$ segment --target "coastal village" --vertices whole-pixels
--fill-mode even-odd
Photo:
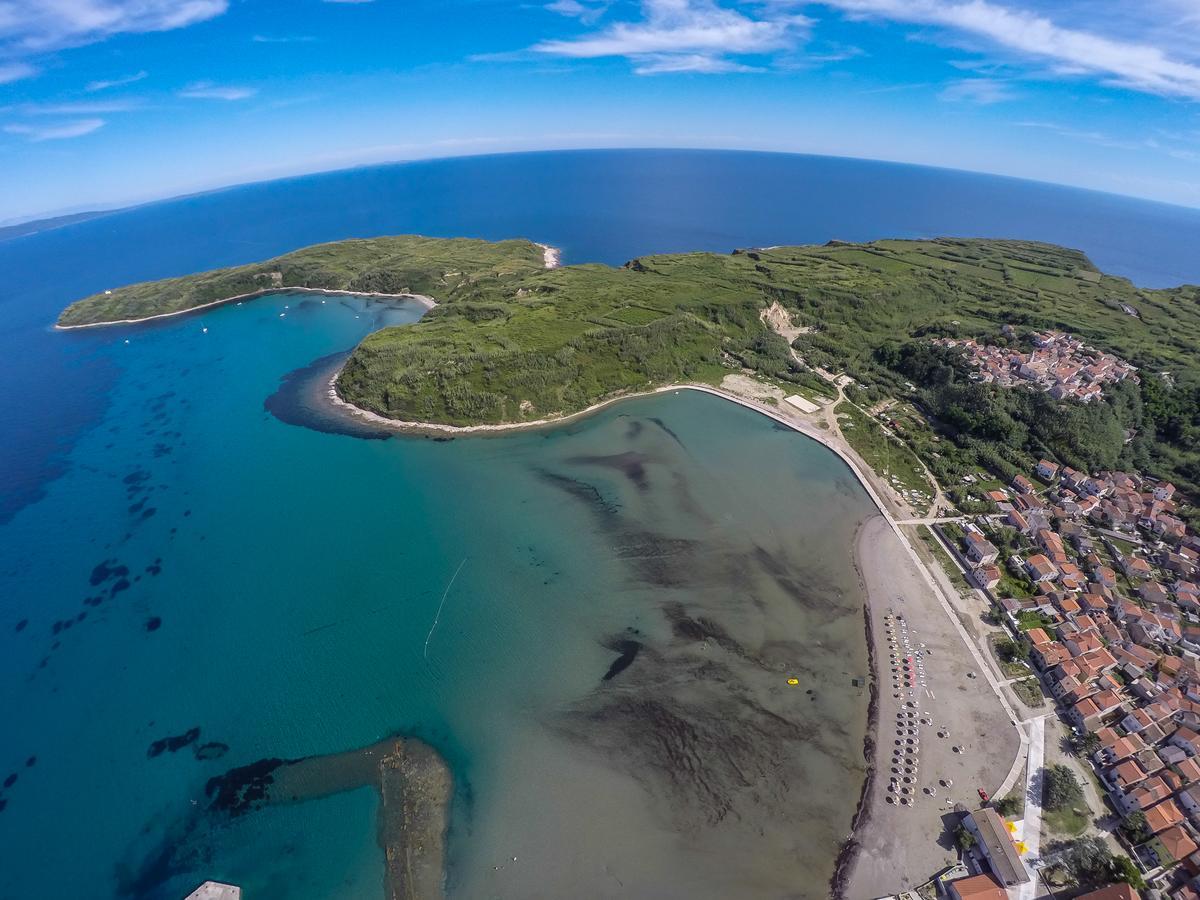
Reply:
[[[1049,896],[1117,900],[1143,897],[1200,898],[1200,540],[1180,515],[1181,498],[1171,483],[1124,471],[1081,472],[1044,458],[1031,470],[1002,485],[987,471],[965,479],[990,511],[966,516],[947,512],[921,523],[935,539],[942,568],[960,581],[959,593],[976,596],[990,627],[979,641],[991,650],[990,662],[1026,711],[1022,725],[1037,724],[1038,742],[1048,715],[1059,719],[1062,747],[1029,747],[1027,790],[989,798],[980,787],[978,808],[956,804],[960,819],[953,834],[961,862],[938,873],[920,889],[899,895],[984,900]],[[1137,377],[1134,366],[1057,331],[1034,334],[1034,349],[1028,353],[965,341],[939,340],[938,344],[964,349],[980,380],[1013,387],[1028,386],[1083,403],[1099,398],[1106,384]]]
[[[1056,399],[1089,402],[1102,397],[1105,385],[1137,378],[1135,367],[1123,360],[1089,346],[1069,334],[1055,331],[1042,331],[1031,334],[1032,349],[1025,353],[1021,349],[982,344],[972,339],[941,338],[932,342],[937,346],[963,351],[967,361],[975,370],[975,376],[979,381],[1004,387],[1022,385],[1043,389]],[[1016,331],[1010,324],[1003,328],[1004,337],[1016,337]]]

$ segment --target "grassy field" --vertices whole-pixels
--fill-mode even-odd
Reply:
[[[955,585],[961,590],[968,591],[972,588],[962,571],[929,528],[929,526],[923,525],[917,527],[921,541],[925,544]]]
[[[1059,837],[1075,837],[1086,831],[1089,825],[1091,812],[1085,805],[1078,805],[1074,807],[1057,810],[1043,809],[1043,820],[1045,827],[1049,829],[1052,834]]]
[[[1012,690],[1025,705],[1033,708],[1042,707],[1046,701],[1041,687],[1036,676],[1012,683]]]
[[[906,496],[912,506],[920,512],[927,511],[931,502],[933,489],[918,458],[907,445],[885,433],[880,424],[863,414],[861,410],[849,403],[841,403],[835,409],[843,435],[855,450],[874,470],[892,483],[897,489],[918,493],[920,498],[914,498],[911,493]]]

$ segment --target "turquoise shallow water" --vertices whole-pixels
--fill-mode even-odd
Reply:
[[[661,652],[668,683],[683,674],[666,608],[710,616],[760,659],[713,682],[776,706],[790,703],[827,733],[818,741],[778,738],[797,768],[856,792],[865,707],[847,676],[864,674],[860,606],[847,546],[868,504],[841,463],[812,442],[725,401],[690,393],[628,402],[568,427],[501,438],[369,440],[285,424],[263,409],[285,374],[353,343],[373,328],[418,317],[420,307],[390,307],[357,299],[282,294],[165,323],[88,334],[89,349],[117,369],[104,418],[73,449],[70,472],[6,524],[1,539],[20,538],[28,552],[6,560],[5,589],[23,625],[5,661],[6,760],[19,779],[5,794],[3,866],[13,896],[176,896],[204,877],[227,878],[267,897],[379,897],[383,874],[370,789],[234,818],[206,815],[205,779],[262,757],[303,757],[352,749],[394,733],[422,735],[446,755],[459,779],[450,849],[450,885],[462,896],[527,894],[529,882],[496,882],[495,862],[515,844],[532,867],[540,846],[548,866],[559,850],[540,835],[550,811],[523,822],[519,811],[571,795],[582,805],[621,789],[642,804],[587,816],[594,850],[554,876],[582,890],[598,865],[664,885],[689,863],[690,841],[676,840],[690,811],[687,785],[640,780],[636,767],[654,764],[655,721],[613,721],[602,677],[617,655],[605,642],[634,632],[649,649],[611,684],[635,684]],[[663,845],[647,871],[638,846],[612,849],[604,829],[652,832]],[[832,832],[807,838],[829,865],[852,810],[835,808]],[[785,669],[823,686],[821,704],[782,686]],[[201,730],[190,746],[148,757],[153,741]],[[813,666],[823,652],[842,656],[834,673]]]
[[[821,895],[858,794],[866,700],[852,682],[867,666],[848,541],[870,507],[843,465],[816,444],[722,400],[688,393],[627,402],[569,427],[491,440],[367,439],[284,423],[309,418],[280,379],[420,310],[285,294],[147,327],[64,334],[47,328],[67,302],[112,285],[259,259],[316,241],[401,232],[541,239],[565,248],[567,261],[619,263],[640,253],[840,239],[957,234],[1049,239],[1088,250],[1101,266],[1152,285],[1200,278],[1191,249],[1200,230],[1197,212],[1001,179],[853,161],[773,155],[651,151],[513,156],[371,169],[255,186],[148,207],[0,245],[0,350],[8,365],[0,406],[0,781],[0,863],[0,897],[179,897],[205,876],[240,881],[252,897],[381,897],[384,885],[373,792],[363,789],[232,817],[207,812],[206,780],[262,758],[336,753],[400,732],[425,737],[448,758],[457,780],[449,844],[448,888],[457,897]],[[603,682],[623,640],[642,647],[629,668]],[[154,743],[172,736],[184,746],[150,755]]]

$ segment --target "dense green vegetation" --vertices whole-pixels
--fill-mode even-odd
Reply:
[[[542,270],[540,248],[527,242],[440,241],[407,237],[323,244],[261,264],[126,288],[89,298],[63,312],[61,325],[113,320],[183,309],[236,293],[286,285],[429,294],[442,304],[418,324],[371,334],[352,355],[339,382],[341,393],[355,404],[394,418],[456,424],[514,422],[570,413],[610,396],[678,381],[715,381],[739,368],[829,393],[813,367],[848,373],[858,383],[847,392],[864,409],[889,396],[910,400],[936,427],[906,429],[903,437],[959,502],[978,488],[963,487],[963,476],[990,472],[1005,479],[1045,455],[1083,469],[1126,467],[1169,478],[1194,493],[1200,490],[1200,366],[1193,351],[1200,341],[1200,287],[1150,291],[1101,273],[1079,252],[1031,242],[988,240],[887,241],[783,248],[728,254],[693,253],[639,258],[618,269],[594,264]],[[976,384],[959,357],[931,347],[931,338],[950,335],[1002,343],[1005,323],[1022,333],[1045,328],[1066,330],[1141,367],[1141,381],[1108,389],[1102,403],[1060,403],[1041,393]],[[788,345],[759,319],[760,310],[777,300],[806,331]]]
[[[917,493],[920,497],[908,496],[910,504],[922,513],[928,510],[934,490],[919,460],[907,445],[886,433],[878,422],[872,420],[853,404],[841,403],[835,409],[843,435],[856,452],[872,469],[891,481],[898,488]]]
[[[1044,695],[1038,678],[1032,677],[1012,683],[1013,692],[1027,707],[1036,708],[1044,705]]]
[[[1061,875],[1077,886],[1091,890],[1114,882],[1127,883],[1138,889],[1144,889],[1145,884],[1140,874],[1128,857],[1119,854],[1114,856],[1101,836],[1088,835],[1066,842],[1052,842],[1047,849],[1058,857],[1048,872],[1052,883],[1058,881],[1057,875]]]
[[[371,293],[417,293],[443,300],[474,296],[492,282],[541,270],[544,260],[542,248],[528,241],[515,240],[496,243],[464,239],[445,240],[411,236],[400,236],[346,241],[312,246],[263,262],[129,286],[91,296],[71,305],[59,316],[58,325],[67,326],[119,321],[182,311],[237,296],[281,288],[298,287]]]

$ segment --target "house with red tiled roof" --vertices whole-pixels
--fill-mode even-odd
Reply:
[[[1160,653],[1127,642],[1114,649],[1114,654],[1121,653],[1120,660],[1124,661],[1128,660],[1137,662],[1144,670],[1148,670],[1159,664],[1162,657]]]
[[[947,894],[950,900],[1007,900],[1008,894],[990,874],[982,874],[956,880],[947,884]]]
[[[1060,702],[1069,705],[1073,705],[1096,691],[1088,685],[1081,682],[1075,675],[1066,675],[1051,683],[1049,689],[1053,697]]]
[[[1151,832],[1156,834],[1170,827],[1178,824],[1184,820],[1184,815],[1176,803],[1172,799],[1167,799],[1144,810],[1148,826]]]
[[[1058,465],[1050,461],[1044,459],[1039,461],[1036,468],[1038,477],[1046,481],[1052,481],[1058,476],[1059,470]]]
[[[1067,717],[1072,721],[1075,726],[1086,731],[1096,731],[1103,721],[1102,709],[1089,697],[1074,704],[1067,713]]]
[[[1082,609],[1089,614],[1107,612],[1108,606],[1106,599],[1101,595],[1094,593],[1083,593],[1078,597],[1078,601]]]
[[[1161,775],[1143,779],[1126,793],[1119,794],[1115,799],[1123,814],[1127,815],[1136,810],[1144,811],[1158,803],[1171,797],[1173,792]]]
[[[1133,710],[1124,717],[1119,724],[1126,732],[1133,733],[1139,733],[1154,723],[1154,721],[1149,712],[1142,706]]]
[[[1076,726],[1089,731],[1095,731],[1099,729],[1107,717],[1120,710],[1122,701],[1118,695],[1110,691],[1105,691],[1089,696],[1073,705],[1066,715]]]
[[[963,536],[966,549],[966,555],[970,561],[978,565],[990,565],[998,559],[999,553],[998,549],[981,534],[974,532],[968,532]]]
[[[1145,611],[1139,606],[1126,598],[1120,597],[1113,607],[1113,612],[1117,620],[1125,624],[1138,621],[1145,615]]]
[[[1079,896],[1075,900],[1141,900],[1141,895],[1129,885],[1123,883],[1108,886]]]
[[[1090,651],[1102,648],[1102,644],[1097,635],[1091,632],[1085,632],[1083,633],[1077,633],[1063,641],[1064,644],[1073,657],[1078,657]]]
[[[1152,569],[1147,561],[1139,557],[1127,557],[1123,559],[1122,568],[1126,576],[1132,580],[1143,580],[1152,577]]]
[[[1055,641],[1032,647],[1031,657],[1036,666],[1041,670],[1045,671],[1070,659],[1070,653],[1063,645]]]
[[[1030,524],[1023,514],[1015,508],[1010,508],[1007,513],[1006,518],[1006,523],[1023,534],[1027,534],[1030,530]]]
[[[1174,769],[1180,777],[1184,784],[1189,786],[1200,782],[1200,762],[1190,757],[1174,765]]]
[[[1183,750],[1190,756],[1197,756],[1200,752],[1200,734],[1192,729],[1185,726],[1181,726],[1169,737],[1169,742]]]
[[[1031,494],[1035,492],[1035,487],[1029,479],[1022,475],[1018,474],[1012,479],[1012,486],[1019,494]]]
[[[1148,726],[1141,732],[1141,736],[1145,739],[1148,744],[1159,746],[1169,733],[1174,730],[1173,724],[1170,728],[1164,729],[1160,724],[1156,723]],[[1178,748],[1171,747],[1172,750],[1178,750]]]
[[[1175,824],[1156,834],[1154,838],[1147,844],[1147,848],[1156,862],[1165,867],[1169,867],[1186,859],[1200,847],[1181,824]]]
[[[1094,570],[1092,574],[1094,582],[1110,589],[1114,588],[1117,582],[1117,574],[1113,569],[1105,565],[1103,565]]]
[[[1156,499],[1164,501],[1172,499],[1176,489],[1174,485],[1168,482],[1160,482],[1153,487],[1153,494]]]
[[[1036,554],[1029,557],[1025,563],[1025,568],[1028,575],[1035,583],[1054,581],[1058,576],[1058,571],[1047,556],[1041,554]]]
[[[1117,664],[1116,660],[1106,647],[1099,646],[1086,652],[1075,658],[1075,662],[1080,666],[1081,677],[1089,680],[1096,677],[1101,673],[1115,669]]]
[[[1030,628],[1025,634],[1033,646],[1039,646],[1048,643],[1052,640],[1043,628]]]
[[[1170,596],[1164,586],[1158,582],[1153,580],[1149,580],[1139,585],[1138,590],[1138,594],[1142,600],[1151,605],[1158,604],[1165,604],[1170,602]]]
[[[1128,793],[1147,778],[1146,774],[1134,759],[1126,759],[1109,769],[1105,774],[1106,781],[1113,787],[1123,793]]]
[[[1164,770],[1168,764],[1160,755],[1156,749],[1147,747],[1147,748],[1138,752],[1133,758],[1137,760],[1139,764],[1148,776],[1152,776]],[[1172,748],[1171,749],[1178,750],[1178,748]]]
[[[996,565],[985,565],[972,570],[972,578],[975,582],[977,586],[985,590],[991,590],[999,584],[1002,576],[1001,570]]]

